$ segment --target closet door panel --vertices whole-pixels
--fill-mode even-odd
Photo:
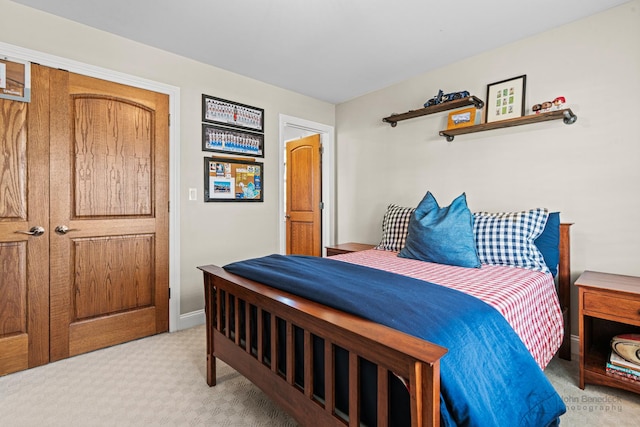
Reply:
[[[47,363],[49,359],[49,275],[48,271],[49,241],[47,233],[48,221],[49,129],[48,68],[31,65],[32,98],[30,103],[0,99],[0,183],[0,375]]]
[[[59,231],[51,234],[51,358],[55,360],[168,330],[168,97],[154,92],[57,70],[52,87],[52,128],[51,191],[57,196],[51,200],[51,227]]]

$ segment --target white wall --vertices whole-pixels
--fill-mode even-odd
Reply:
[[[586,269],[640,275],[640,198],[637,194],[640,180],[640,137],[634,127],[640,110],[640,0],[516,43],[465,60],[343,104],[338,107],[55,17],[5,0],[0,0],[0,41],[179,87],[181,92],[180,166],[181,314],[203,308],[201,277],[195,266],[208,263],[223,264],[240,258],[278,252],[277,220],[278,216],[278,117],[281,113],[337,127],[337,241],[378,242],[382,215],[388,203],[415,205],[428,189],[445,205],[464,190],[472,210],[519,210],[539,206],[561,211],[563,220],[575,223],[572,232],[573,278]],[[200,125],[202,92],[266,109],[265,203],[202,203],[203,185]],[[395,128],[381,122],[382,117],[420,107],[441,88],[446,91],[467,90],[484,99],[488,83],[523,74],[527,75],[527,107],[563,95],[579,118],[576,124],[568,126],[558,121],[461,136],[449,143],[437,133],[446,127],[446,112],[402,122]],[[198,188],[198,202],[187,202],[187,188]]]
[[[640,1],[636,0],[605,12],[479,55],[339,105],[336,111],[337,150],[337,236],[339,242],[356,241],[374,243],[379,242],[381,220],[388,203],[415,206],[429,189],[442,205],[448,205],[455,196],[465,191],[471,210],[522,210],[540,206],[561,211],[561,220],[576,223],[572,228],[572,276],[574,280],[585,269],[640,276],[640,135],[636,125],[640,111]],[[564,125],[561,120],[460,136],[450,143],[437,134],[446,127],[447,112],[399,122],[395,129],[380,120],[387,115],[419,108],[441,88],[446,92],[467,90],[485,100],[487,84],[523,74],[527,74],[526,107],[563,95],[579,119],[572,125]]]
[[[8,44],[179,87],[181,104],[179,201],[172,201],[172,206],[180,206],[180,219],[181,255],[180,259],[181,313],[189,313],[203,308],[202,273],[195,268],[199,265],[214,263],[220,265],[246,257],[264,255],[278,252],[278,161],[279,115],[284,114],[332,126],[334,125],[335,109],[333,105],[153,48],[4,0],[0,0],[0,41]],[[212,154],[201,151],[201,96],[204,93],[265,109],[265,159],[258,159],[265,162],[264,203],[203,203],[203,157]],[[198,188],[198,201],[188,201],[188,188]]]

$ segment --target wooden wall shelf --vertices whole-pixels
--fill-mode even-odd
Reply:
[[[453,141],[455,136],[460,135],[484,131],[529,124],[553,120],[562,119],[565,124],[574,124],[578,117],[569,109],[562,110],[554,111],[526,116],[494,122],[448,130],[443,130],[439,132],[440,136],[446,137],[447,141]]]
[[[397,122],[422,116],[472,105],[479,109],[484,107],[484,102],[475,96],[470,96],[465,98],[446,102],[432,106],[410,111],[404,113],[396,114],[383,118],[382,121],[388,123],[393,127],[397,127]]]

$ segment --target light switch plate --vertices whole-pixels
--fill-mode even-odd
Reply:
[[[189,188],[189,201],[196,201],[197,199],[197,189],[195,188]]]

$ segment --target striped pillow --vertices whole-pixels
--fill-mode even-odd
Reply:
[[[399,252],[405,245],[410,219],[416,208],[402,207],[394,204],[390,204],[383,218],[382,229],[382,239],[375,249]]]
[[[543,231],[548,218],[548,209],[540,208],[527,211],[498,213],[474,212],[474,233],[478,255],[481,263],[486,264],[512,266],[541,271],[546,273],[550,272],[542,255],[534,243],[535,239],[539,237]]]

